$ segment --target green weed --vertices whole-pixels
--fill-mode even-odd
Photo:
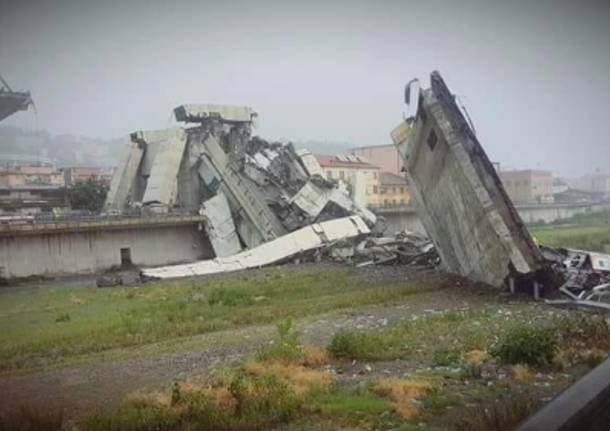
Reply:
[[[509,330],[500,341],[491,347],[490,353],[497,358],[503,363],[510,364],[525,364],[533,366],[543,366],[551,363],[558,349],[558,339],[555,328],[549,327],[539,327],[522,325],[513,327]]]
[[[461,350],[454,348],[443,347],[436,350],[434,352],[432,360],[434,365],[441,366],[447,366],[458,363],[461,358]]]
[[[273,360],[280,361],[293,361],[302,360],[304,356],[299,334],[295,329],[292,319],[287,319],[276,324],[277,334],[272,345],[263,347],[258,353],[256,358],[260,361],[269,361]]]
[[[373,332],[356,331],[342,330],[334,335],[328,347],[329,354],[335,358],[350,359],[376,359],[378,355],[379,350],[383,349],[384,339],[381,334]]]

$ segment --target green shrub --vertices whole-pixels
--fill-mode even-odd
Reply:
[[[261,361],[269,360],[290,361],[301,359],[303,356],[302,346],[300,340],[300,334],[295,330],[293,321],[290,319],[278,322],[276,325],[277,334],[273,342],[273,344],[262,348],[257,355],[257,359]]]
[[[235,415],[239,418],[242,425],[282,422],[289,420],[298,410],[300,403],[299,397],[284,383],[272,375],[248,376],[239,373],[228,388],[237,401]]]
[[[448,366],[455,363],[459,362],[461,357],[461,353],[458,349],[452,348],[441,348],[434,351],[433,356],[433,363],[438,366]]]
[[[490,350],[491,354],[503,363],[510,364],[516,364],[520,363],[535,366],[541,366],[549,364],[553,359],[558,348],[558,339],[555,328],[523,326],[517,326],[508,330],[500,342],[492,346]]]
[[[336,358],[353,359],[375,359],[378,351],[383,349],[384,343],[382,336],[371,332],[342,330],[335,334],[327,348],[330,355]]]

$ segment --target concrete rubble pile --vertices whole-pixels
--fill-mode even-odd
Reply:
[[[296,151],[291,144],[271,143],[251,135],[257,115],[251,108],[220,105],[182,105],[174,110],[175,119],[188,125],[164,130],[135,132],[131,136],[131,142],[113,178],[105,207],[106,211],[123,211],[137,209],[141,211],[162,212],[184,211],[197,212],[207,217],[204,229],[217,258],[238,256],[245,250],[255,250],[286,235],[292,241],[276,243],[285,246],[275,258],[287,258],[306,251],[299,241],[298,232],[309,226],[321,238],[316,248],[328,243],[328,239],[335,236],[327,229],[338,229],[344,233],[343,240],[370,233],[378,219],[371,211],[354,203],[345,187],[322,176],[322,170],[315,157],[306,150]],[[143,275],[153,277],[160,272],[145,270]],[[184,275],[191,275],[197,266],[184,271]],[[323,224],[337,219],[342,221],[337,223]],[[179,272],[173,271],[173,276],[179,276]]]
[[[143,279],[162,279],[198,275],[209,275],[218,273],[235,271],[287,262],[319,262],[325,260],[353,265],[360,267],[372,265],[398,264],[411,266],[419,269],[436,267],[440,261],[432,243],[427,238],[408,232],[399,233],[396,237],[376,237],[360,216],[351,216],[312,224],[248,250],[243,251],[233,255],[187,264],[147,269],[142,271]]]
[[[562,274],[564,282],[559,288],[559,292],[568,299],[552,299],[546,300],[547,303],[562,306],[572,306],[610,310],[610,255],[579,250],[559,248],[557,249],[549,247],[541,246],[541,250],[556,272]]]
[[[403,231],[392,237],[369,236],[358,243],[351,241],[344,241],[330,246],[324,255],[331,260],[354,265],[360,267],[372,265],[393,264],[408,265],[416,267],[434,267],[440,263],[440,259],[433,244],[428,238],[409,231]]]
[[[420,90],[414,81],[407,85],[405,100],[412,113],[390,134],[403,160],[410,187],[412,202],[446,269],[451,272],[497,287],[512,285],[551,285],[553,276],[545,260],[530,236],[503,187],[499,178],[476,136],[474,130],[438,72],[432,72],[430,88]]]

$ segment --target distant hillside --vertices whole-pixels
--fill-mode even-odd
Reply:
[[[52,136],[46,131],[29,132],[13,126],[0,126],[0,160],[5,159],[7,155],[22,155],[52,160],[58,167],[67,166],[95,166],[106,167],[115,166],[124,147],[124,143],[121,139],[105,140],[69,135]]]
[[[58,167],[67,166],[90,166],[109,167],[116,166],[120,156],[124,150],[125,140],[119,139],[105,140],[73,135],[61,135],[53,136],[45,131],[28,132],[13,126],[0,126],[0,162],[4,159],[6,155],[22,155],[49,160],[55,163]],[[292,141],[296,149],[305,148],[316,154],[338,155],[348,152],[354,145],[347,142],[339,142],[308,140]],[[281,139],[282,142],[288,142],[288,139]]]
[[[343,154],[347,153],[350,149],[356,146],[348,142],[338,142],[322,141],[308,140],[306,141],[292,141],[296,149],[302,148],[307,149],[315,154],[321,154],[334,155]]]

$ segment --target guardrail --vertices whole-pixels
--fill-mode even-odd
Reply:
[[[607,431],[610,427],[610,358],[609,358],[563,392],[531,417],[519,427],[517,431],[578,431],[582,430],[595,431]]]
[[[192,214],[183,215],[174,213],[168,214],[144,215],[91,216],[73,218],[53,219],[44,220],[40,219],[34,221],[15,223],[0,223],[0,236],[34,235],[38,234],[72,232],[96,231],[137,228],[138,229],[155,227],[156,226],[174,226],[204,222],[206,218],[202,215]]]
[[[144,212],[139,213],[96,214],[92,213],[88,214],[38,214],[30,216],[0,216],[0,224],[11,225],[36,224],[61,223],[84,222],[102,222],[111,220],[130,219],[165,219],[175,217],[185,217],[198,215],[191,212],[183,211],[185,212],[153,213]]]

